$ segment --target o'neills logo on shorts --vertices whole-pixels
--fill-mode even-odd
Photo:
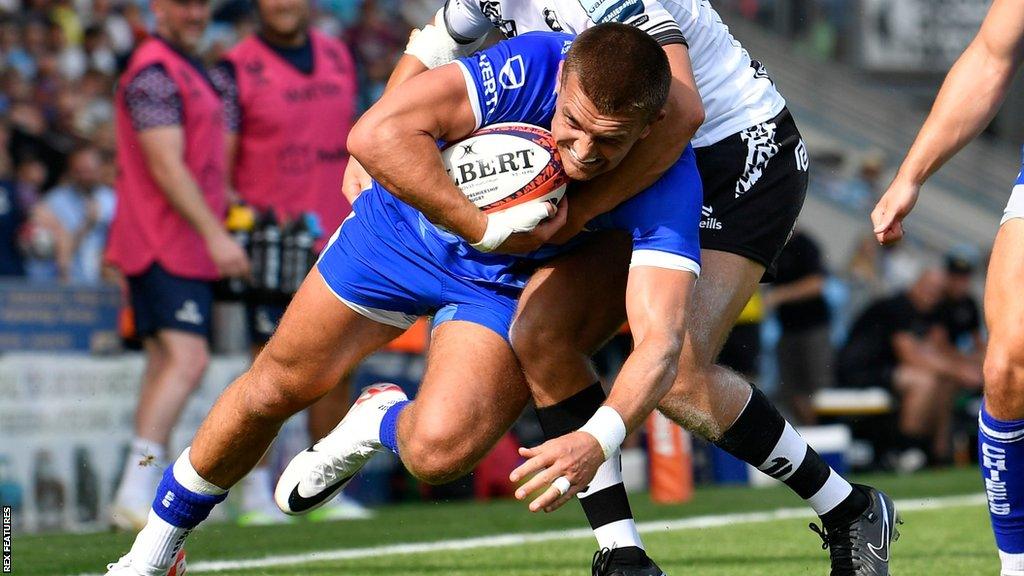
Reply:
[[[702,206],[702,216],[699,225],[699,229],[720,230],[723,228],[722,222],[716,219],[713,215],[713,207],[709,206]]]

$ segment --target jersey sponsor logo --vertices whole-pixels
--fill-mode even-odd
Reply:
[[[504,88],[511,90],[521,88],[525,83],[525,65],[521,55],[516,55],[506,60],[499,74],[499,81]]]
[[[534,151],[530,149],[521,149],[516,151],[500,153],[491,158],[485,158],[467,161],[456,165],[449,171],[452,175],[456,185],[460,186],[478,179],[511,172],[531,169],[533,165],[532,156]]]
[[[1006,481],[1002,479],[1002,475],[1007,472],[1006,455],[1006,450],[983,442],[982,447],[982,465],[984,472],[985,488],[991,514],[995,516],[1009,516],[1012,512],[1008,496]]]
[[[316,161],[323,163],[340,162],[348,158],[347,148],[344,146],[340,146],[332,149],[325,149],[321,148],[316,150]]]
[[[484,95],[484,103],[486,107],[488,116],[493,113],[497,104],[497,86],[493,66],[490,60],[484,52],[479,52],[478,59],[481,81],[483,83]]]
[[[644,12],[644,6],[642,0],[579,0],[582,6],[595,23],[624,22]]]
[[[556,32],[563,32],[564,28],[560,22],[557,13],[552,9],[548,8],[544,8],[543,11],[545,22],[549,29]]]
[[[289,144],[278,151],[276,156],[278,169],[282,174],[293,176],[298,176],[306,174],[312,169],[314,156],[308,145],[300,144]]]
[[[735,198],[738,198],[749,191],[761,178],[768,163],[779,152],[780,147],[775,141],[776,123],[766,122],[744,130],[740,134],[741,139],[747,143],[748,151],[744,171],[737,182],[735,190]]]
[[[332,81],[319,81],[300,88],[296,87],[286,89],[283,95],[286,101],[291,104],[312,102],[322,98],[328,98],[342,96],[344,92],[340,84]]]
[[[701,212],[702,216],[699,225],[699,229],[717,230],[721,230],[723,226],[721,221],[717,220],[713,215],[713,206],[702,206]]]
[[[196,325],[201,325],[204,319],[199,310],[197,303],[193,300],[189,299],[184,302],[181,307],[175,313],[175,319],[179,322]]]

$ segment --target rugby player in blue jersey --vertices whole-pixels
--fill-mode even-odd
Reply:
[[[428,483],[449,480],[472,468],[510,426],[528,401],[529,393],[508,339],[510,323],[534,256],[498,255],[555,233],[565,219],[565,201],[554,216],[544,204],[523,205],[488,217],[468,201],[446,174],[435,142],[460,140],[482,126],[511,120],[550,126],[569,176],[585,180],[614,169],[663,115],[671,77],[667,58],[658,43],[636,28],[610,23],[590,29],[577,38],[557,33],[526,34],[450,65],[420,75],[383,97],[354,127],[348,147],[377,181],[354,204],[354,216],[341,226],[287,310],[278,330],[251,368],[221,395],[189,447],[165,473],[146,526],[127,555],[108,567],[109,575],[164,574],[189,533],[258,461],[285,420],[327,392],[366,355],[389,342],[421,315],[434,315],[433,337],[424,380],[414,403],[392,384],[369,387],[336,430],[293,460],[278,486],[277,503],[291,513],[303,513],[330,499],[378,450],[394,449],[411,472]],[[570,496],[585,486],[603,461],[615,455],[627,432],[640,425],[674,380],[688,299],[699,270],[700,185],[691,148],[676,163],[652,186],[591,223],[592,229],[621,229],[633,237],[633,254],[626,292],[626,306],[636,345],[606,402],[580,430],[589,435],[579,468],[554,477],[542,472],[531,482],[549,485],[548,493]],[[662,574],[644,555],[645,574]]]

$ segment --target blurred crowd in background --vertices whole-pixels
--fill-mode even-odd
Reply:
[[[809,396],[821,386],[887,386],[897,399],[896,440],[898,466],[947,462],[957,456],[955,409],[964,397],[977,397],[981,383],[980,360],[984,342],[976,297],[984,255],[967,247],[948,255],[945,261],[929,267],[900,249],[882,249],[866,234],[848,262],[827,262],[811,235],[799,234],[784,255],[777,283],[756,296],[733,338],[743,364],[733,366],[758,381],[771,382],[796,423],[811,424],[818,418]],[[102,258],[107,231],[116,207],[112,94],[118,75],[133,50],[152,28],[152,14],[142,0],[0,0],[0,276],[24,278],[31,282],[87,284],[118,281],[115,271],[103,265]],[[346,41],[356,61],[359,75],[359,109],[366,109],[380,94],[413,26],[427,21],[437,4],[429,0],[326,0],[316,3],[315,26]],[[844,30],[853,24],[849,0],[789,1],[723,0],[720,6],[781,32],[821,59],[848,57]],[[838,166],[849,159],[816,158],[811,194],[820,194],[867,217],[896,160],[878,152],[859,158],[857,166]],[[202,58],[211,64],[254,27],[253,8],[247,0],[230,0],[216,5],[213,24],[208,31]],[[777,351],[778,359],[761,360],[761,349]],[[838,373],[836,367],[857,367]]]
[[[26,277],[32,281],[90,284],[113,279],[101,263],[104,240],[116,202],[112,191],[116,170],[114,159],[113,94],[118,75],[133,50],[152,30],[152,15],[145,0],[28,0],[0,2],[0,275]],[[431,15],[433,2],[386,0],[329,0],[319,3],[314,25],[346,41],[356,61],[359,74],[359,108],[364,109],[378,97],[407,40],[411,22],[423,22]],[[245,0],[232,0],[217,5],[202,57],[211,64],[238,40],[254,29],[253,5]]]

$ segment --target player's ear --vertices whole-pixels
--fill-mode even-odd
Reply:
[[[644,127],[639,138],[640,139],[646,138],[649,134],[652,128],[655,123],[659,122],[665,118],[667,114],[666,110],[662,108],[653,119],[648,122]]]
[[[559,61],[558,68],[556,76],[555,93],[559,93],[561,85],[562,77],[562,73],[564,61]]]

